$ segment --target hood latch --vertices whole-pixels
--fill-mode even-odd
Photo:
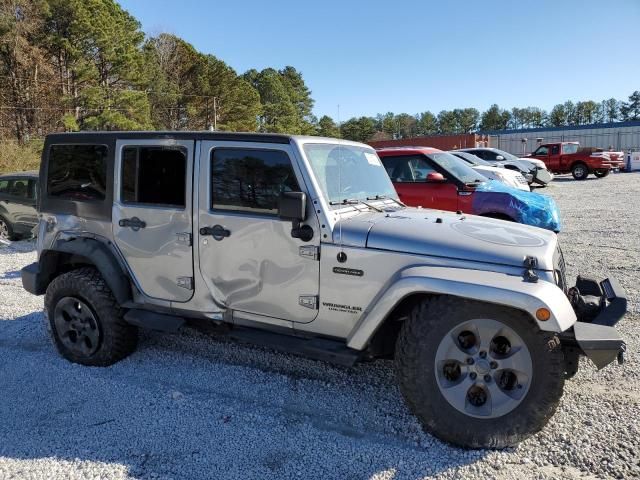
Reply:
[[[525,270],[523,276],[524,280],[531,283],[538,283],[539,278],[535,270],[538,268],[538,261],[536,257],[532,256],[526,256],[524,262]]]

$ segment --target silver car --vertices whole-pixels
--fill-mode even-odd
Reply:
[[[46,138],[40,180],[42,195],[37,262],[22,269],[23,288],[36,295],[45,294],[46,322],[57,350],[68,360],[85,365],[109,366],[135,351],[138,327],[174,331],[186,322],[207,324],[235,338],[345,365],[378,358],[394,358],[400,392],[425,429],[444,440],[467,447],[502,447],[515,444],[545,426],[560,401],[565,380],[576,373],[579,355],[586,355],[599,369],[621,357],[625,345],[613,326],[626,312],[626,296],[615,280],[581,279],[570,289],[556,233],[537,228],[493,219],[427,209],[407,208],[400,202],[376,152],[368,145],[327,138],[253,134],[166,132],[57,133]]]
[[[37,195],[38,172],[20,172],[11,174],[0,175],[0,239],[7,240],[13,240],[30,236],[33,228],[38,224]]]

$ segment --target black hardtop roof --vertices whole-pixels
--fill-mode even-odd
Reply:
[[[27,177],[38,177],[40,172],[36,171],[22,171],[20,172],[13,172],[2,174],[0,174],[0,178],[8,178]]]
[[[75,141],[88,142],[98,141],[102,142],[123,139],[164,139],[187,140],[213,140],[289,144],[293,136],[282,134],[251,133],[216,132],[206,131],[86,131],[84,132],[60,133],[55,133],[47,135],[47,141],[51,143],[66,143]]]

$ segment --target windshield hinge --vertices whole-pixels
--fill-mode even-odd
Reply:
[[[189,290],[193,290],[193,277],[178,277],[177,280],[177,286]]]
[[[178,243],[184,244],[188,246],[192,246],[192,237],[191,233],[187,232],[178,232],[180,233],[176,233]]]
[[[307,308],[317,310],[318,308],[318,296],[312,295],[302,295],[300,296],[299,297],[299,305],[304,307]]]
[[[307,246],[299,246],[299,254],[301,257],[308,258],[314,260],[319,260],[320,256],[320,251],[318,246],[309,245]]]

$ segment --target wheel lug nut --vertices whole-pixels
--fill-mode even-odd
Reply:
[[[498,367],[498,366],[497,362],[493,361],[491,362],[490,363],[490,367],[493,369],[497,369]]]
[[[470,374],[470,378],[473,380],[475,380],[477,376],[478,375],[474,372],[471,372]]]
[[[491,376],[487,374],[487,375],[484,376],[484,378],[485,382],[489,383],[491,380]]]
[[[474,364],[474,359],[472,357],[468,357],[470,358],[467,358],[466,363],[470,365]]]
[[[481,351],[479,354],[481,358],[485,358],[487,354],[486,353],[485,351]]]

